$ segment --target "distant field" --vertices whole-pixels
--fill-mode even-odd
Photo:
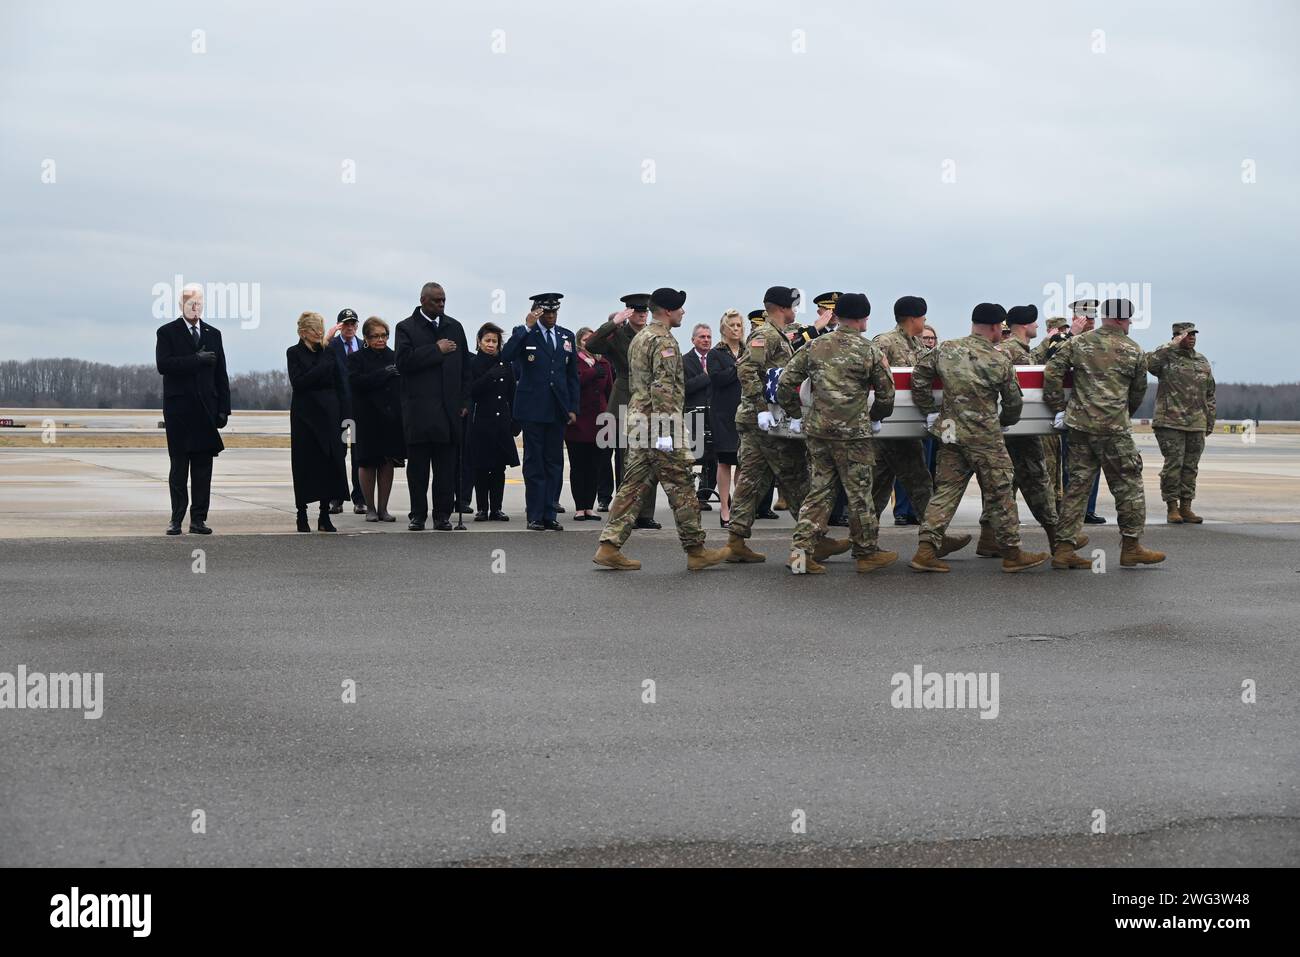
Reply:
[[[27,434],[12,432],[0,434],[0,448],[134,448],[166,448],[166,435],[160,430],[156,433],[79,433],[74,429],[61,429],[56,443],[50,444],[42,443],[42,430],[36,429]],[[222,434],[223,443],[228,448],[290,448],[289,436]]]

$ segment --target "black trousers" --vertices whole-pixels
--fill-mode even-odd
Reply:
[[[601,449],[602,454],[597,464],[597,500],[602,505],[610,505],[615,489],[615,479],[613,463],[614,448]]]
[[[597,443],[585,443],[566,440],[570,469],[570,485],[575,509],[579,511],[590,510],[595,506],[599,486],[602,464],[607,468],[612,449],[601,449]]]
[[[454,490],[456,486],[457,449],[455,443],[416,443],[408,446],[406,468],[411,504],[409,519],[422,521],[428,516],[430,473],[432,468],[432,493],[433,515],[436,520],[445,520],[451,515],[454,505]]]
[[[616,488],[622,485],[625,467],[626,449],[621,447],[616,450],[614,457],[615,482]],[[653,519],[657,495],[657,484],[652,484],[651,492],[637,518]]]
[[[702,470],[697,493],[698,502],[708,502],[715,494],[717,483],[717,456],[710,451],[705,453],[700,462]]]
[[[477,511],[500,511],[502,506],[506,469],[503,467],[495,469],[483,469],[474,471],[474,491]]]
[[[214,453],[210,451],[196,452],[173,452],[169,450],[170,465],[169,482],[172,521],[179,522],[183,519],[188,506],[192,521],[206,521],[210,503],[210,492]],[[187,485],[192,485],[193,498],[191,507]]]

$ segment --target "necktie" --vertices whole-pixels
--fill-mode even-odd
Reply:
[[[702,370],[702,372],[707,372],[707,356],[703,353],[699,354]]]
[[[551,350],[554,351],[555,347],[555,343],[553,334],[553,330],[548,329],[547,332],[548,343]]]
[[[196,350],[200,348],[200,334],[197,323],[191,327],[192,336]]]

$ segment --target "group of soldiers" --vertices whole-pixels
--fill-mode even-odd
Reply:
[[[1057,569],[1092,568],[1092,562],[1077,553],[1089,540],[1081,531],[1089,493],[1101,471],[1116,501],[1123,567],[1162,562],[1166,556],[1140,544],[1145,522],[1142,461],[1131,436],[1131,417],[1145,397],[1148,371],[1160,379],[1154,426],[1165,460],[1160,483],[1170,523],[1201,523],[1192,509],[1199,456],[1215,421],[1214,380],[1191,323],[1175,323],[1173,340],[1148,355],[1128,334],[1134,310],[1129,299],[1081,300],[1071,304],[1072,320],[1049,319],[1049,337],[1035,348],[1038,308],[981,303],[972,310],[970,335],[926,349],[920,338],[928,307],[923,297],[903,296],[894,305],[895,328],[870,340],[864,334],[872,308],[866,294],[832,292],[816,297],[817,321],[809,327],[796,324],[799,290],[777,285],[767,290],[737,364],[742,396],[735,420],[741,438],[728,541],[723,548],[707,549],[691,475],[692,458],[677,434],[657,434],[642,448],[630,448],[624,475],[593,562],[622,571],[641,567],[621,552],[656,482],[667,492],[691,571],[725,562],[758,564],[767,558],[748,546],[755,514],[774,480],[796,520],[787,567],[796,574],[824,574],[826,559],[851,550],[857,572],[869,573],[894,563],[899,555],[878,546],[879,518],[897,480],[923,517],[910,567],[919,572],[948,572],[943,557],[969,544],[972,536],[947,532],[972,475],[980,484],[983,507],[978,555],[1001,558],[1002,571],[1016,573],[1048,563]],[[629,346],[630,414],[667,421],[684,415],[684,379],[680,350],[672,333],[684,317],[685,292],[663,287],[650,295],[651,319]],[[877,438],[896,401],[892,368],[912,366],[911,397],[939,446],[932,480],[921,439]],[[1024,401],[1014,366],[1045,363],[1043,397],[1060,435],[1005,435],[1020,417]],[[1022,550],[1016,491],[1020,491],[1048,537],[1049,553]],[[828,535],[830,513],[840,492],[848,499],[849,537],[838,541]],[[769,404],[772,400],[789,417],[780,430]],[[1066,479],[1062,496],[1055,463],[1063,459]],[[806,413],[801,388],[812,390]],[[1067,403],[1066,376],[1073,376]]]

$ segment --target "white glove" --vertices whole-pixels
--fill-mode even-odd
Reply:
[[[932,429],[935,422],[939,419],[940,413],[938,412],[934,412],[926,415],[926,429]]]
[[[766,411],[758,412],[757,419],[758,427],[765,432],[770,430],[775,423],[775,418],[772,413]]]
[[[1065,423],[1065,412],[1064,411],[1056,413],[1053,422],[1053,428],[1057,430],[1064,431],[1068,428]]]
[[[656,450],[664,452],[671,452],[673,449],[673,441],[671,436],[663,436],[656,439]]]
[[[883,425],[882,421],[872,420],[870,423],[870,429],[873,435],[881,432]]]
[[[788,431],[794,434],[801,434],[802,430],[802,419],[788,419]]]

